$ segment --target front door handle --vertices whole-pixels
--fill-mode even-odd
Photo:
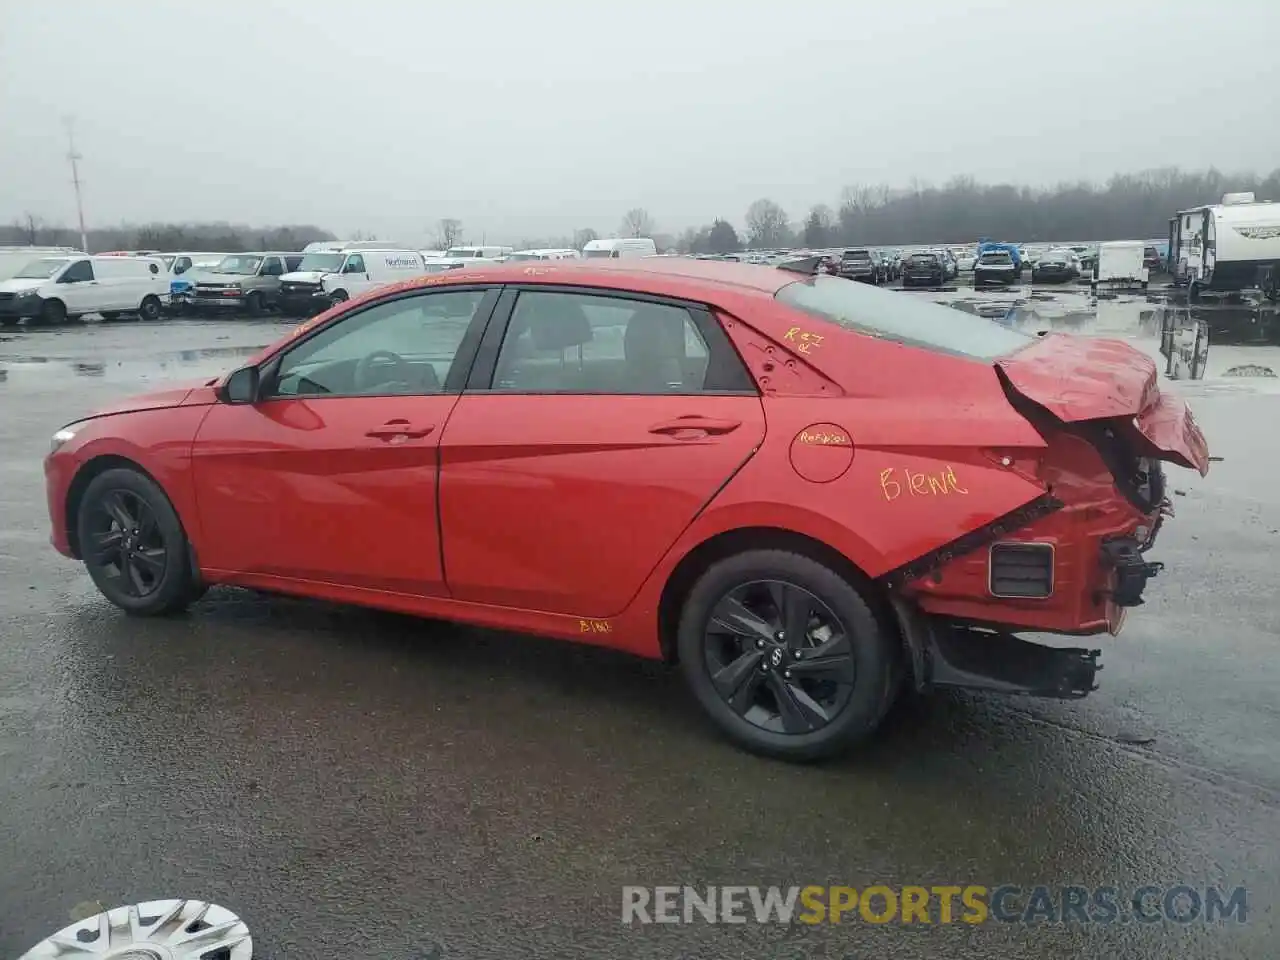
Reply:
[[[434,429],[434,425],[413,428],[407,420],[392,420],[381,426],[372,429],[366,432],[367,437],[389,441],[397,438],[416,439],[428,436]]]
[[[740,421],[725,420],[703,417],[695,415],[689,415],[653,425],[648,430],[652,433],[677,437],[698,435],[721,435],[729,433],[737,429],[742,425]]]

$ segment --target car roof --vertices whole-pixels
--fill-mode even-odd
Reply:
[[[668,257],[646,257],[628,260],[580,260],[546,261],[532,267],[527,261],[491,264],[470,269],[466,268],[415,278],[396,285],[393,289],[401,291],[417,288],[492,283],[563,285],[619,289],[636,293],[646,293],[704,302],[717,302],[717,293],[737,297],[746,296],[772,299],[779,289],[803,278],[800,274],[772,267],[731,261],[715,261]],[[381,288],[378,294],[385,294],[389,288]]]

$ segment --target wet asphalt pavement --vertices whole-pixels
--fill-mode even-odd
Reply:
[[[131,620],[99,598],[81,569],[49,548],[41,462],[53,430],[100,404],[168,379],[214,376],[288,328],[278,321],[176,321],[0,331],[0,927],[0,958],[15,956],[68,921],[73,907],[186,895],[219,901],[248,921],[259,958],[592,957],[1271,957],[1280,936],[1274,904],[1280,888],[1280,606],[1273,591],[1280,543],[1280,380],[1224,378],[1212,353],[1208,381],[1182,384],[1220,462],[1206,479],[1173,468],[1176,512],[1152,555],[1168,565],[1118,639],[1103,638],[1102,689],[1081,703],[1053,703],[958,694],[902,705],[871,747],[834,765],[799,769],[746,756],[714,737],[668,668],[567,645],[222,589],[176,620]],[[1247,923],[871,925],[856,919],[837,926],[622,926],[622,885],[968,884],[1248,887]],[[1013,303],[1017,324],[1151,331],[1140,297],[1092,304],[1083,293]],[[1279,348],[1222,348],[1262,360],[1280,371]]]

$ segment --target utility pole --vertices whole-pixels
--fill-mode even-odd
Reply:
[[[81,243],[81,250],[85,253],[89,253],[82,201],[81,183],[78,172],[78,161],[83,158],[75,149],[73,129],[74,121],[70,116],[63,119],[67,129],[69,150],[67,156],[71,166],[73,184],[75,192]]]

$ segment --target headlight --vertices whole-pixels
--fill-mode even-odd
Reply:
[[[37,294],[36,290],[26,290],[17,292],[14,299],[26,299],[35,297]]]
[[[57,431],[51,438],[51,448],[50,452],[56,452],[62,445],[74,438],[79,429],[84,425],[83,422],[69,424]]]

